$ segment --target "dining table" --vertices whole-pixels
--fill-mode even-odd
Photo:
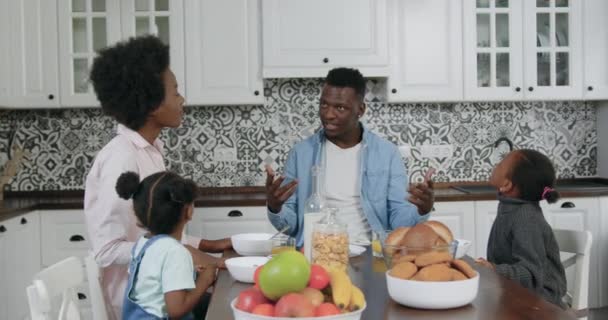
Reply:
[[[391,299],[387,290],[386,275],[386,265],[383,259],[373,256],[370,247],[361,255],[350,258],[349,274],[353,283],[362,289],[366,297],[366,307],[361,318],[365,320],[394,320],[398,319],[425,320],[506,319],[553,320],[577,319],[575,315],[545,300],[540,296],[516,282],[506,278],[485,267],[475,264],[471,257],[463,257],[480,274],[479,289],[476,297],[470,304],[456,308],[440,310],[432,310],[418,309],[400,305]],[[232,278],[227,270],[219,270],[218,275],[205,319],[214,320],[223,320],[234,319],[233,312],[230,306],[231,301],[237,297],[239,292],[252,286],[252,284],[239,282]],[[239,256],[233,251],[229,250],[223,253],[225,257]]]

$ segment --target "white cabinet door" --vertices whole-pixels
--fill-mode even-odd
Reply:
[[[583,81],[582,72],[582,29],[583,25],[582,14],[582,1],[572,0],[548,0],[524,1],[524,44],[525,94],[527,98],[536,100],[559,99],[582,99],[582,85]]]
[[[58,0],[58,8],[57,12],[59,36],[59,57],[61,92],[61,106],[88,107],[100,106],[89,80],[89,72],[97,50],[112,44],[119,40],[121,35],[120,24],[120,2],[112,0]]]
[[[455,101],[463,99],[462,71],[462,2],[449,0],[415,0],[411,1],[389,0],[389,9],[390,19],[389,29],[391,70],[388,81],[388,98],[390,102],[429,101]]]
[[[186,62],[187,66],[186,75],[186,101],[188,105],[255,104],[263,104],[263,86],[261,74],[261,44],[259,12],[259,0],[225,0],[221,1],[207,0],[185,0],[185,14]]]
[[[6,221],[7,235],[5,239],[6,253],[2,258],[5,263],[6,282],[8,291],[8,295],[5,297],[6,301],[7,315],[5,319],[23,319],[29,315],[29,308],[25,289],[31,282],[34,275],[41,270],[40,255],[40,218],[38,212],[33,212]]]
[[[495,201],[475,201],[475,213],[476,243],[475,245],[477,257],[481,257],[486,258],[487,250],[488,240],[494,220],[496,219],[498,205],[498,201],[494,200]]]
[[[8,60],[9,68],[1,71],[10,73],[9,81],[12,87],[11,94],[12,98],[11,107],[46,108],[59,106],[59,95],[57,56],[57,18],[56,13],[57,5],[55,1],[39,0],[26,0],[22,1],[9,1],[3,8],[8,14],[8,19],[10,26],[7,31],[10,35],[8,45],[11,53],[1,58]]]
[[[132,37],[148,34],[152,34],[157,36],[166,44],[170,46],[170,66],[176,77],[179,89],[183,96],[187,96],[184,91],[185,87],[184,76],[184,18],[184,0],[123,0],[120,7],[122,32],[121,39],[126,40]]]
[[[262,4],[264,77],[325,77],[329,69],[340,66],[359,68],[364,76],[388,76],[387,23],[387,15],[386,0],[263,0]]]
[[[42,265],[46,267],[58,262],[68,257],[73,256],[82,258],[86,257],[90,248],[86,228],[84,210],[45,210],[41,211],[42,231],[41,229],[42,248]]]
[[[598,243],[599,257],[599,265],[605,269],[608,264],[608,197],[599,197],[600,205],[600,226],[599,237],[593,240]],[[599,277],[599,284],[600,288],[599,299],[599,306],[608,306],[608,274],[605,272],[600,272]]]
[[[523,98],[522,4],[522,0],[498,1],[492,0],[465,0],[463,10],[464,68],[465,100],[518,100]]]
[[[559,229],[582,230],[588,230],[592,233],[593,239],[591,254],[589,280],[589,307],[599,307],[599,295],[602,287],[600,285],[600,271],[606,268],[600,264],[600,225],[600,211],[598,198],[566,198],[560,200],[554,204],[549,204],[542,200],[541,207],[546,219],[552,228]],[[574,278],[574,271],[571,267],[572,270],[567,270],[567,279],[570,284],[569,289]]]
[[[195,208],[193,222],[198,219],[198,222],[191,223],[188,229],[193,235],[197,235],[205,239],[214,240],[229,237],[239,233],[276,232],[274,228],[268,220],[266,207],[214,207],[210,208]],[[201,228],[198,232],[194,228]]]
[[[585,65],[584,76],[584,97],[588,99],[608,99],[608,58],[608,19],[605,18],[608,14],[608,1],[604,0],[583,0],[584,14],[584,29],[583,33],[584,41],[584,61]]]
[[[8,107],[12,106],[13,102],[11,95],[11,50],[10,52],[11,44],[11,35],[10,28],[12,23],[10,18],[11,14],[8,9],[13,1],[9,0],[0,0],[0,8],[4,8],[0,12],[0,58],[0,83],[0,107]],[[2,316],[2,311],[0,311],[0,318],[5,319]],[[2,302],[0,302],[0,309],[2,309]]]
[[[468,240],[475,244],[475,205],[473,201],[468,201],[464,202],[436,202],[434,205],[435,210],[431,213],[430,220],[437,220],[443,223],[450,228],[455,238]],[[467,255],[474,257],[477,257],[474,245],[468,250]]]
[[[8,287],[8,277],[6,271],[6,266],[8,262],[6,258],[8,255],[7,241],[8,235],[8,231],[10,228],[9,221],[2,221],[0,224],[0,281],[2,285],[2,289],[0,289],[0,319],[8,319],[7,303],[8,297],[11,293]]]

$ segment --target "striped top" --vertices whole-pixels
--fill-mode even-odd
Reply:
[[[545,219],[538,202],[532,202],[500,196],[497,216],[493,224],[488,243],[487,254],[488,260],[496,265],[496,271],[507,278],[517,281],[523,286],[535,292],[548,301],[565,309],[566,305],[562,300],[567,291],[565,272],[560,260],[559,248],[551,227]]]

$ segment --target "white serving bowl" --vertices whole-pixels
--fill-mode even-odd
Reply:
[[[456,239],[454,240],[457,244],[457,248],[456,249],[455,256],[454,254],[455,259],[459,259],[463,257],[466,254],[472,243],[471,241],[463,239]]]
[[[244,233],[231,236],[232,245],[234,249],[239,255],[244,256],[266,256],[270,254],[272,249],[272,241],[269,239],[274,235],[269,233]]]
[[[423,281],[405,280],[391,276],[387,270],[386,274],[388,294],[397,303],[410,307],[424,309],[445,309],[454,308],[466,305],[472,302],[475,298],[477,294],[479,285],[479,273],[473,278],[465,280],[440,282],[430,281]]]
[[[274,317],[259,315],[252,314],[238,309],[235,306],[237,298],[236,298],[231,301],[230,306],[233,311],[234,319],[237,320],[287,320],[293,318],[278,317]],[[319,317],[303,317],[297,319],[304,320],[360,320],[363,312],[366,308],[364,304],[363,308],[356,311],[342,314],[338,315]]]
[[[250,283],[254,283],[254,277],[255,271],[260,265],[264,265],[270,258],[264,257],[245,256],[247,257],[238,257],[232,258],[225,260],[225,264],[228,270],[232,277],[238,281],[243,282]]]

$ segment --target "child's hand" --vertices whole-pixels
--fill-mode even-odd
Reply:
[[[197,265],[196,268],[198,274],[197,283],[206,287],[209,287],[215,283],[217,276],[217,265],[215,264],[208,264],[204,266],[201,265]]]
[[[490,270],[495,270],[495,265],[490,262],[486,260],[483,258],[479,258],[475,260],[476,263],[480,265],[492,269]]]

